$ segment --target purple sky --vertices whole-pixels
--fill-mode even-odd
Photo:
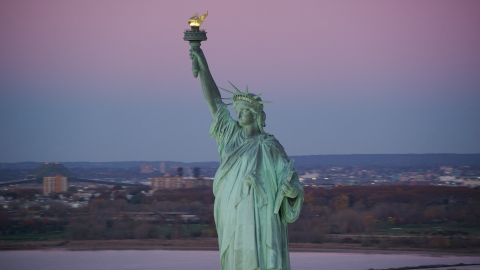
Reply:
[[[0,162],[39,161],[107,161],[152,160],[203,161],[219,160],[214,140],[209,137],[210,114],[202,96],[199,80],[192,77],[188,43],[182,40],[190,15],[210,11],[202,27],[208,31],[208,39],[202,46],[217,84],[228,89],[228,79],[241,89],[248,85],[251,92],[264,94],[263,99],[274,102],[266,106],[266,132],[275,134],[290,155],[394,153],[480,153],[480,1],[297,1],[136,1],[105,0],[101,1],[50,0],[29,1],[0,1]]]

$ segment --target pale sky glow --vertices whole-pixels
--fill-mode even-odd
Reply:
[[[480,153],[480,30],[480,1],[294,1],[219,1],[136,1],[104,0],[100,1],[54,0],[30,1],[0,1],[0,162],[39,161],[112,161],[143,160],[218,161],[214,140],[209,137],[210,116],[202,95],[199,80],[192,77],[188,43],[182,40],[190,15],[210,11],[202,27],[207,30],[208,39],[202,45],[214,77],[220,87],[229,88],[227,79],[243,90],[246,84],[251,92],[263,94],[262,98],[275,103],[266,105],[266,132],[274,134],[290,155],[393,153]]]

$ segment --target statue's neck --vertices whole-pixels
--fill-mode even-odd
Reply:
[[[244,135],[248,138],[251,138],[256,136],[260,134],[261,133],[256,124],[251,124],[253,125],[247,126],[242,127]]]

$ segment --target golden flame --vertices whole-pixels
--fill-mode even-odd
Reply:
[[[190,18],[188,22],[191,27],[199,27],[203,22],[208,15],[208,10],[204,15],[200,16],[199,17],[198,13],[197,13]]]

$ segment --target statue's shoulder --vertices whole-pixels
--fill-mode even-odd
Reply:
[[[262,139],[265,143],[272,144],[280,144],[278,140],[277,140],[273,134],[272,134],[264,133],[266,134],[262,134]]]
[[[278,153],[283,156],[287,156],[283,147],[277,139],[271,134],[266,134],[263,134],[263,143],[269,148],[276,151],[276,152],[280,152]]]

